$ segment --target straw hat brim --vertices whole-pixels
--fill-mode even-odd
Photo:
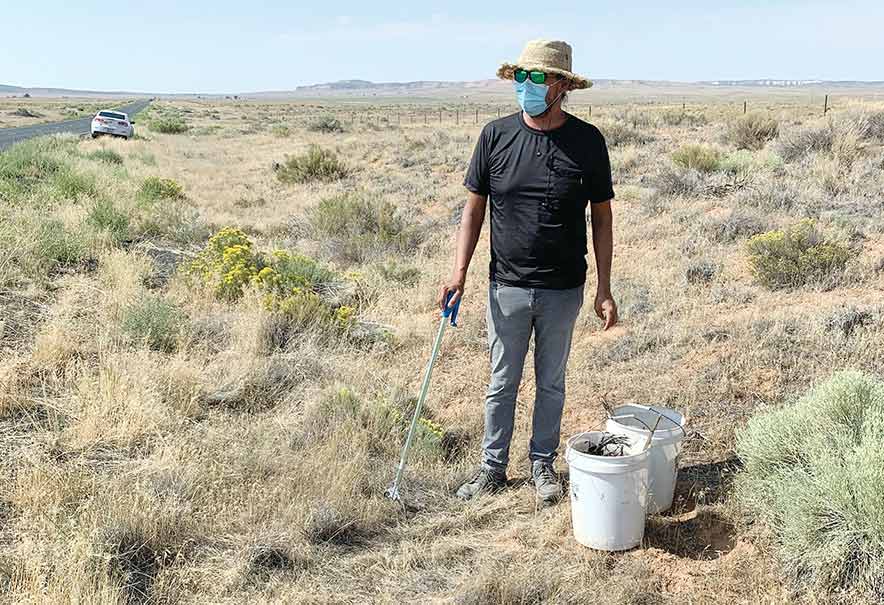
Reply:
[[[539,64],[521,64],[503,63],[497,71],[497,76],[502,79],[507,80],[512,80],[515,69],[519,68],[527,70],[538,70],[559,75],[564,77],[571,81],[572,85],[571,89],[583,89],[591,87],[594,84],[590,80],[572,72],[557,68],[546,66]]]

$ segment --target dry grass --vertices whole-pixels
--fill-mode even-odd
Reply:
[[[2,97],[0,101],[0,128],[9,127],[26,126],[35,124],[90,117],[102,109],[126,104],[129,101],[120,99],[104,100],[67,98],[63,99],[28,98],[16,97],[18,98]]]
[[[349,123],[347,107],[336,112],[345,132],[308,132],[316,112],[301,105],[181,102],[171,109],[191,126],[187,135],[153,133],[138,141],[80,141],[73,152],[52,151],[76,175],[91,174],[92,191],[59,182],[23,193],[28,205],[0,201],[0,211],[33,231],[0,229],[0,295],[0,593],[8,603],[67,602],[309,602],[584,603],[602,596],[611,603],[819,603],[813,594],[793,594],[783,581],[763,529],[746,526],[729,498],[735,432],[761,404],[780,404],[836,368],[853,367],[884,374],[884,335],[877,310],[884,274],[873,269],[884,255],[884,221],[869,201],[884,195],[879,142],[845,135],[830,149],[812,150],[788,162],[770,162],[767,150],[729,160],[732,169],[666,176],[671,154],[688,143],[718,148],[733,116],[720,106],[687,121],[639,106],[604,112],[599,124],[617,123],[616,247],[613,289],[622,309],[623,325],[603,334],[589,304],[583,309],[574,338],[563,436],[592,428],[604,418],[599,399],[661,403],[687,411],[697,432],[684,448],[675,510],[650,521],[644,547],[621,555],[586,551],[570,537],[568,503],[538,513],[529,485],[464,505],[451,492],[477,459],[487,369],[484,342],[487,229],[477,249],[458,328],[447,335],[428,401],[426,444],[407,474],[407,513],[381,496],[393,474],[409,399],[416,392],[435,327],[435,289],[450,267],[456,213],[463,203],[462,173],[480,127]],[[292,334],[255,291],[225,303],[177,273],[222,225],[238,225],[262,250],[287,249],[327,261],[345,277],[334,304],[352,305],[361,330],[389,330],[389,337],[365,338],[302,327]],[[786,227],[809,215],[826,228],[851,233],[858,255],[855,276],[831,290],[768,291],[755,282],[745,252],[746,240],[760,231]],[[324,199],[341,199],[355,187],[423,230],[407,247],[378,245],[340,260],[309,219]],[[6,260],[51,218],[83,239],[81,261],[24,270]],[[345,180],[327,183],[280,183],[273,162],[306,152],[310,143],[334,151],[352,172]],[[525,479],[534,373],[529,363],[519,397],[511,476]],[[175,180],[185,197],[157,207],[139,200],[138,189],[150,176]],[[801,128],[821,128],[807,119],[813,109],[774,108],[783,138]],[[111,237],[114,215],[105,207],[91,223],[86,219],[103,191],[129,223],[124,237]],[[173,206],[193,210],[186,223],[159,221]],[[691,187],[651,188],[667,178],[689,178]],[[118,153],[124,164],[109,162],[88,155],[103,149]],[[847,298],[859,320],[834,319]],[[171,325],[175,338],[156,338]],[[434,442],[434,425],[446,432]]]

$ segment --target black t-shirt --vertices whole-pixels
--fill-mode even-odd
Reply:
[[[569,114],[563,125],[548,132],[529,127],[520,112],[490,122],[484,127],[475,148],[464,183],[469,191],[490,197],[491,243],[490,278],[506,285],[556,289],[572,288],[584,284],[586,276],[587,231],[586,218],[587,201],[602,202],[614,198],[608,153],[604,138],[596,127]]]

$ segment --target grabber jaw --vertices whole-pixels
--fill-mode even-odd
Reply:
[[[384,493],[384,496],[390,500],[396,502],[401,502],[401,496],[397,486],[394,484],[390,485]]]

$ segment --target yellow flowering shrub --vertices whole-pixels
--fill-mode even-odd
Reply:
[[[835,282],[843,273],[856,254],[847,244],[826,237],[819,232],[814,221],[810,219],[806,219],[786,229],[772,231],[754,236],[747,243],[748,260],[753,274],[762,285],[770,289],[794,287],[812,284],[828,285]]]
[[[254,252],[252,241],[239,229],[226,227],[210,238],[205,248],[191,264],[189,268],[189,273],[211,287],[215,296],[221,300],[234,301],[241,297],[246,286],[253,281],[262,269],[261,260]]]
[[[242,230],[226,226],[210,239],[205,248],[189,266],[189,275],[213,290],[213,294],[220,300],[233,302],[241,298],[247,288],[252,287],[262,293],[262,301],[267,309],[285,315],[294,325],[302,327],[316,324],[333,329],[347,331],[356,324],[356,311],[354,307],[345,305],[335,307],[327,303],[320,295],[320,291],[331,283],[341,280],[339,276],[309,257],[284,250],[276,250],[268,254],[256,251],[252,242]]]

